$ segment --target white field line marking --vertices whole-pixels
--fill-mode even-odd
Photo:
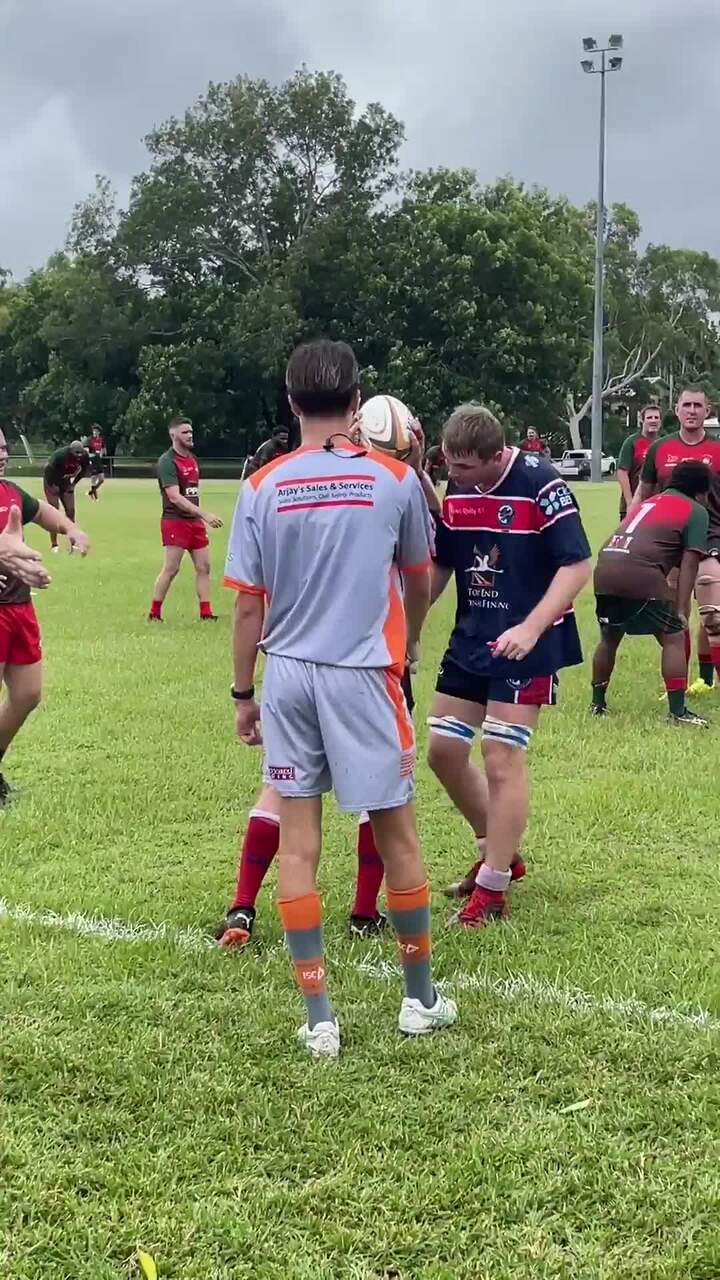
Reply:
[[[572,1013],[603,1015],[627,1022],[639,1022],[720,1032],[720,1020],[702,1007],[690,1012],[671,1006],[653,1007],[634,997],[595,996],[582,990],[521,974],[498,978],[478,970],[474,972],[458,972],[454,977],[439,984],[453,991],[479,991],[507,1002],[519,1001],[558,1007]],[[0,897],[0,923],[3,919],[24,925],[67,932],[104,941],[129,943],[166,942],[180,949],[198,952],[215,950],[215,943],[199,929],[180,928],[170,924],[136,924],[78,913],[65,914],[13,904]],[[395,980],[401,977],[401,967],[376,955],[354,961],[354,966],[361,975],[374,980]],[[263,950],[263,958],[268,957],[268,950]]]

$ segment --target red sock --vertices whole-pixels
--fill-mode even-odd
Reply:
[[[690,663],[692,648],[692,638],[689,629],[687,629],[684,634],[685,652],[686,662]]]
[[[358,864],[355,900],[351,914],[373,919],[377,914],[377,899],[384,875],[384,865],[377,851],[373,831],[369,819],[365,819],[358,824],[357,847]]]
[[[161,617],[162,604],[163,602],[159,600],[153,599],[151,603],[150,611],[150,615],[156,617]]]
[[[720,645],[715,645],[711,644],[710,649],[710,659],[712,662],[716,672],[720,675]]]
[[[237,887],[231,910],[238,907],[250,907],[254,908],[258,894],[268,870],[278,851],[280,832],[279,819],[275,816],[252,809],[243,841],[238,871]]]
[[[200,601],[200,618],[208,617],[212,617],[212,610],[211,605],[209,601]]]

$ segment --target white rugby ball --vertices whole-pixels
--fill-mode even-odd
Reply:
[[[360,413],[363,433],[371,447],[402,459],[408,455],[411,444],[411,426],[413,415],[406,405],[398,399],[390,395],[378,395],[368,399],[361,408]]]

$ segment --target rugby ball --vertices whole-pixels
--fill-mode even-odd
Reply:
[[[410,450],[412,437],[411,430],[413,415],[404,403],[390,395],[378,395],[367,400],[360,410],[360,415],[363,434],[372,448],[385,452],[402,460],[406,458]]]

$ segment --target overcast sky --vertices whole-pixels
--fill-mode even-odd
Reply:
[[[608,200],[625,200],[638,211],[649,240],[706,249],[720,255],[720,165],[717,158],[720,115],[720,0],[0,0],[0,262],[20,277],[62,245],[73,205],[92,189],[96,172],[109,175],[124,202],[131,177],[147,163],[142,138],[154,124],[182,110],[212,81],[244,73],[281,81],[302,63],[343,73],[357,102],[379,100],[406,123],[404,167],[472,165],[484,182],[504,173],[563,192],[579,203],[594,198],[599,78],[584,77],[579,66],[581,36],[625,34],[625,69],[609,79]]]

